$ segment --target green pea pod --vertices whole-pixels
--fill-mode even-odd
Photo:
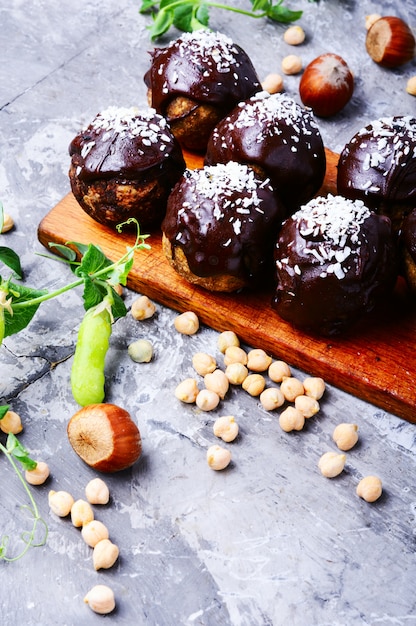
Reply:
[[[80,326],[71,373],[71,386],[74,399],[82,406],[103,402],[105,394],[104,387],[105,381],[104,372],[105,358],[108,350],[111,333],[111,316],[108,309],[99,305],[88,310],[84,316]]]

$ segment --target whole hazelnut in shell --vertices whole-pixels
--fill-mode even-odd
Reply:
[[[336,54],[330,53],[326,53],[319,56],[307,65],[301,78],[299,86],[299,94],[304,105],[311,108],[314,114],[324,118],[332,116],[341,111],[351,98],[354,90],[354,77],[348,65],[344,59]]]

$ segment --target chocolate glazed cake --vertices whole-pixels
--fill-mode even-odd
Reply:
[[[186,33],[164,48],[156,48],[151,54],[151,65],[144,77],[148,90],[149,103],[160,114],[166,117],[174,134],[183,146],[189,150],[199,152],[204,151],[210,134],[214,126],[241,100],[245,100],[261,89],[260,83],[251,61],[243,49],[223,34],[204,30],[199,30],[192,33]]]

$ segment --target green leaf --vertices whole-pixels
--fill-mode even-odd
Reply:
[[[29,453],[20,442],[14,434],[10,433],[8,436],[6,446],[8,452],[21,463],[23,469],[28,470],[32,470],[36,468],[37,464],[32,458],[31,460]]]
[[[254,12],[255,12],[259,11],[268,13],[268,11],[270,11],[272,7],[272,2],[269,0],[251,0],[252,8]],[[282,4],[278,1],[278,5]]]
[[[288,23],[299,20],[304,12],[300,11],[293,11],[283,6],[279,5],[277,6],[272,6],[269,12],[267,12],[267,16],[274,21],[284,23]]]
[[[174,15],[174,11],[162,9],[154,18],[153,24],[150,28],[150,33],[152,41],[157,38],[169,30],[173,23]]]
[[[191,3],[184,3],[184,4],[175,8],[174,13],[173,23],[175,27],[184,32],[192,32],[193,8]]]
[[[112,312],[112,314],[115,319],[125,317],[127,313],[127,310],[123,300],[122,299],[114,290],[112,294],[113,298],[113,303],[111,308]]]
[[[155,2],[152,0],[143,0],[143,1],[139,9],[139,13],[141,13],[141,14],[149,12],[151,9],[155,7]]]
[[[112,263],[98,247],[92,244],[89,244],[86,251],[81,260],[80,264],[74,273],[80,277],[87,276],[91,274],[95,273],[105,267],[112,265]]]
[[[206,4],[204,3],[197,8],[195,15],[199,23],[205,27],[209,27],[209,10]]]
[[[8,247],[0,246],[0,261],[10,268],[16,274],[17,278],[22,278],[23,274],[20,261],[18,254]]]
[[[4,418],[4,417],[8,411],[10,407],[10,405],[2,405],[4,406],[0,406],[0,420]]]
[[[77,253],[71,248],[69,246],[55,243],[51,242],[48,243],[49,248],[55,248],[59,254],[59,255],[72,262],[76,261],[77,257]]]
[[[5,337],[17,333],[26,327],[34,316],[41,303],[33,305],[29,304],[26,306],[17,310],[13,309],[13,304],[26,302],[44,295],[49,292],[46,290],[38,290],[9,282],[8,287],[9,293],[12,297],[13,316],[5,308],[4,312],[5,322]]]
[[[86,311],[100,303],[108,293],[108,290],[105,284],[101,282],[94,281],[90,278],[87,275],[84,279],[84,290],[83,292],[84,308]]]

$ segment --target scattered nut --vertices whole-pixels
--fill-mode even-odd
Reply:
[[[367,476],[361,480],[357,486],[356,491],[357,495],[363,499],[368,502],[374,502],[381,496],[382,492],[382,482],[379,477],[373,476]]]
[[[131,314],[133,318],[139,321],[151,318],[156,311],[156,306],[147,296],[143,295],[133,301],[131,308]]]
[[[51,490],[48,495],[48,503],[51,510],[54,514],[60,517],[65,517],[70,514],[72,507],[74,503],[74,499],[70,493],[62,490],[58,491]]]
[[[206,374],[204,378],[204,382],[206,389],[213,391],[223,400],[229,388],[229,381],[225,373],[221,369],[216,369],[214,372]]]
[[[229,464],[231,460],[231,452],[228,450],[218,445],[213,445],[208,449],[207,454],[207,461],[210,468],[214,470],[222,470],[226,468]]]
[[[304,391],[305,395],[312,397],[316,400],[320,400],[324,393],[325,389],[325,383],[323,379],[319,377],[309,377],[304,379],[303,383]]]
[[[329,478],[332,478],[340,474],[343,470],[345,465],[346,459],[346,454],[339,454],[335,452],[328,452],[323,454],[318,462],[318,466],[321,471],[322,475]]]
[[[31,470],[25,470],[25,478],[28,483],[32,485],[39,485],[44,484],[49,476],[50,472],[49,467],[47,463],[42,461],[38,461],[35,469]]]
[[[100,584],[95,586],[88,592],[84,598],[84,602],[89,605],[92,610],[98,614],[108,614],[113,611],[116,605],[114,594],[111,588],[105,585]]]
[[[239,429],[238,425],[233,416],[222,416],[217,419],[214,423],[213,428],[214,435],[220,438],[226,442],[230,442],[236,439]]]
[[[268,375],[270,379],[274,382],[278,383],[282,382],[283,379],[291,376],[291,371],[289,365],[285,362],[281,360],[277,360],[272,362],[269,367],[268,371]]]
[[[219,351],[224,354],[226,349],[231,346],[239,346],[240,342],[235,332],[233,331],[224,331],[219,335],[217,343]]]
[[[290,406],[283,411],[279,417],[279,424],[283,431],[290,432],[294,430],[299,431],[303,429],[305,423],[305,419],[302,413],[294,407]]]
[[[200,390],[199,390],[197,382],[194,378],[188,378],[179,383],[175,390],[175,397],[179,400],[185,403],[194,403]]]
[[[1,233],[5,233],[10,231],[14,226],[14,220],[9,214],[5,213],[3,215],[3,223],[1,231]]]
[[[399,17],[395,16],[383,16],[374,22],[367,32],[365,44],[367,52],[374,61],[383,67],[394,68],[401,66],[410,61],[414,58],[416,43],[415,37],[409,25]]]
[[[241,347],[237,346],[230,346],[225,350],[224,357],[224,365],[227,366],[233,363],[241,363],[245,366],[247,364],[248,356],[246,352]]]
[[[230,384],[237,385],[241,385],[245,379],[248,375],[248,370],[246,366],[241,363],[232,363],[226,367],[225,374],[229,380]]]
[[[268,411],[272,411],[284,404],[285,400],[284,396],[280,389],[276,387],[271,387],[264,390],[260,395],[260,401],[264,409]]]
[[[248,352],[247,359],[247,366],[249,370],[256,372],[262,372],[267,371],[272,362],[272,359],[264,350],[260,349],[253,349]]]
[[[301,411],[305,418],[309,418],[313,416],[320,411],[320,406],[318,401],[311,397],[306,395],[300,395],[295,398],[295,408]]]
[[[337,54],[329,53],[325,53],[320,55],[308,64],[303,73],[299,83],[299,94],[302,101],[303,105],[312,109],[313,113],[317,116],[326,118],[336,114],[343,109],[350,100],[354,91],[354,76],[345,60]]]
[[[261,83],[262,90],[267,92],[271,94],[274,94],[282,92],[284,83],[281,75],[276,73],[269,73]]]
[[[75,527],[80,527],[86,524],[94,519],[94,514],[92,509],[90,505],[87,501],[81,499],[77,499],[73,504],[71,508],[71,521]]]
[[[95,570],[97,571],[100,569],[108,569],[112,567],[116,561],[119,555],[119,549],[117,545],[116,545],[107,538],[100,540],[94,547],[93,554],[93,565]]]
[[[301,72],[303,66],[302,61],[300,57],[296,55],[289,55],[284,57],[281,64],[282,71],[287,75],[292,75],[297,74]]]
[[[305,38],[305,33],[302,27],[298,25],[294,25],[289,27],[285,32],[283,36],[285,43],[292,45],[299,45],[304,42]]]
[[[108,503],[110,496],[109,489],[105,481],[98,477],[89,481],[85,489],[85,493],[87,500],[90,504],[98,504],[103,505]]]
[[[365,20],[365,26],[366,30],[369,30],[374,23],[376,21],[381,18],[381,15],[376,13],[374,13],[372,14],[366,15]]]
[[[97,520],[93,520],[83,525],[81,531],[81,535],[83,539],[89,546],[94,548],[98,543],[104,539],[109,539],[109,532],[106,526],[101,522]]]
[[[199,375],[204,376],[209,373],[211,373],[215,370],[217,366],[216,361],[214,357],[206,353],[199,352],[194,355],[192,360],[192,364],[195,370]]]
[[[140,339],[131,343],[128,347],[128,354],[132,360],[138,363],[147,363],[151,361],[153,357],[153,348],[152,343],[148,340],[144,339]]]
[[[302,382],[295,377],[291,376],[285,378],[282,380],[280,388],[285,398],[289,402],[294,402],[297,396],[304,395],[304,387]]]
[[[259,396],[265,388],[266,384],[265,378],[260,374],[249,374],[244,380],[242,384],[242,388],[246,391],[252,396]]]
[[[410,77],[407,82],[406,91],[411,95],[416,96],[416,75],[411,77]]]
[[[209,389],[202,389],[198,394],[195,401],[198,408],[204,411],[210,411],[215,409],[218,405],[220,401],[220,396],[216,392]]]
[[[339,449],[345,451],[349,450],[357,443],[358,439],[358,425],[351,423],[340,423],[335,429],[333,433],[333,439]]]
[[[5,413],[4,417],[0,421],[0,430],[7,434],[16,434],[20,433],[23,429],[23,427],[20,416],[15,412],[10,410]]]
[[[196,333],[199,329],[199,320],[197,316],[194,312],[190,311],[186,311],[175,318],[174,323],[175,329],[179,332],[186,335],[192,335]]]

